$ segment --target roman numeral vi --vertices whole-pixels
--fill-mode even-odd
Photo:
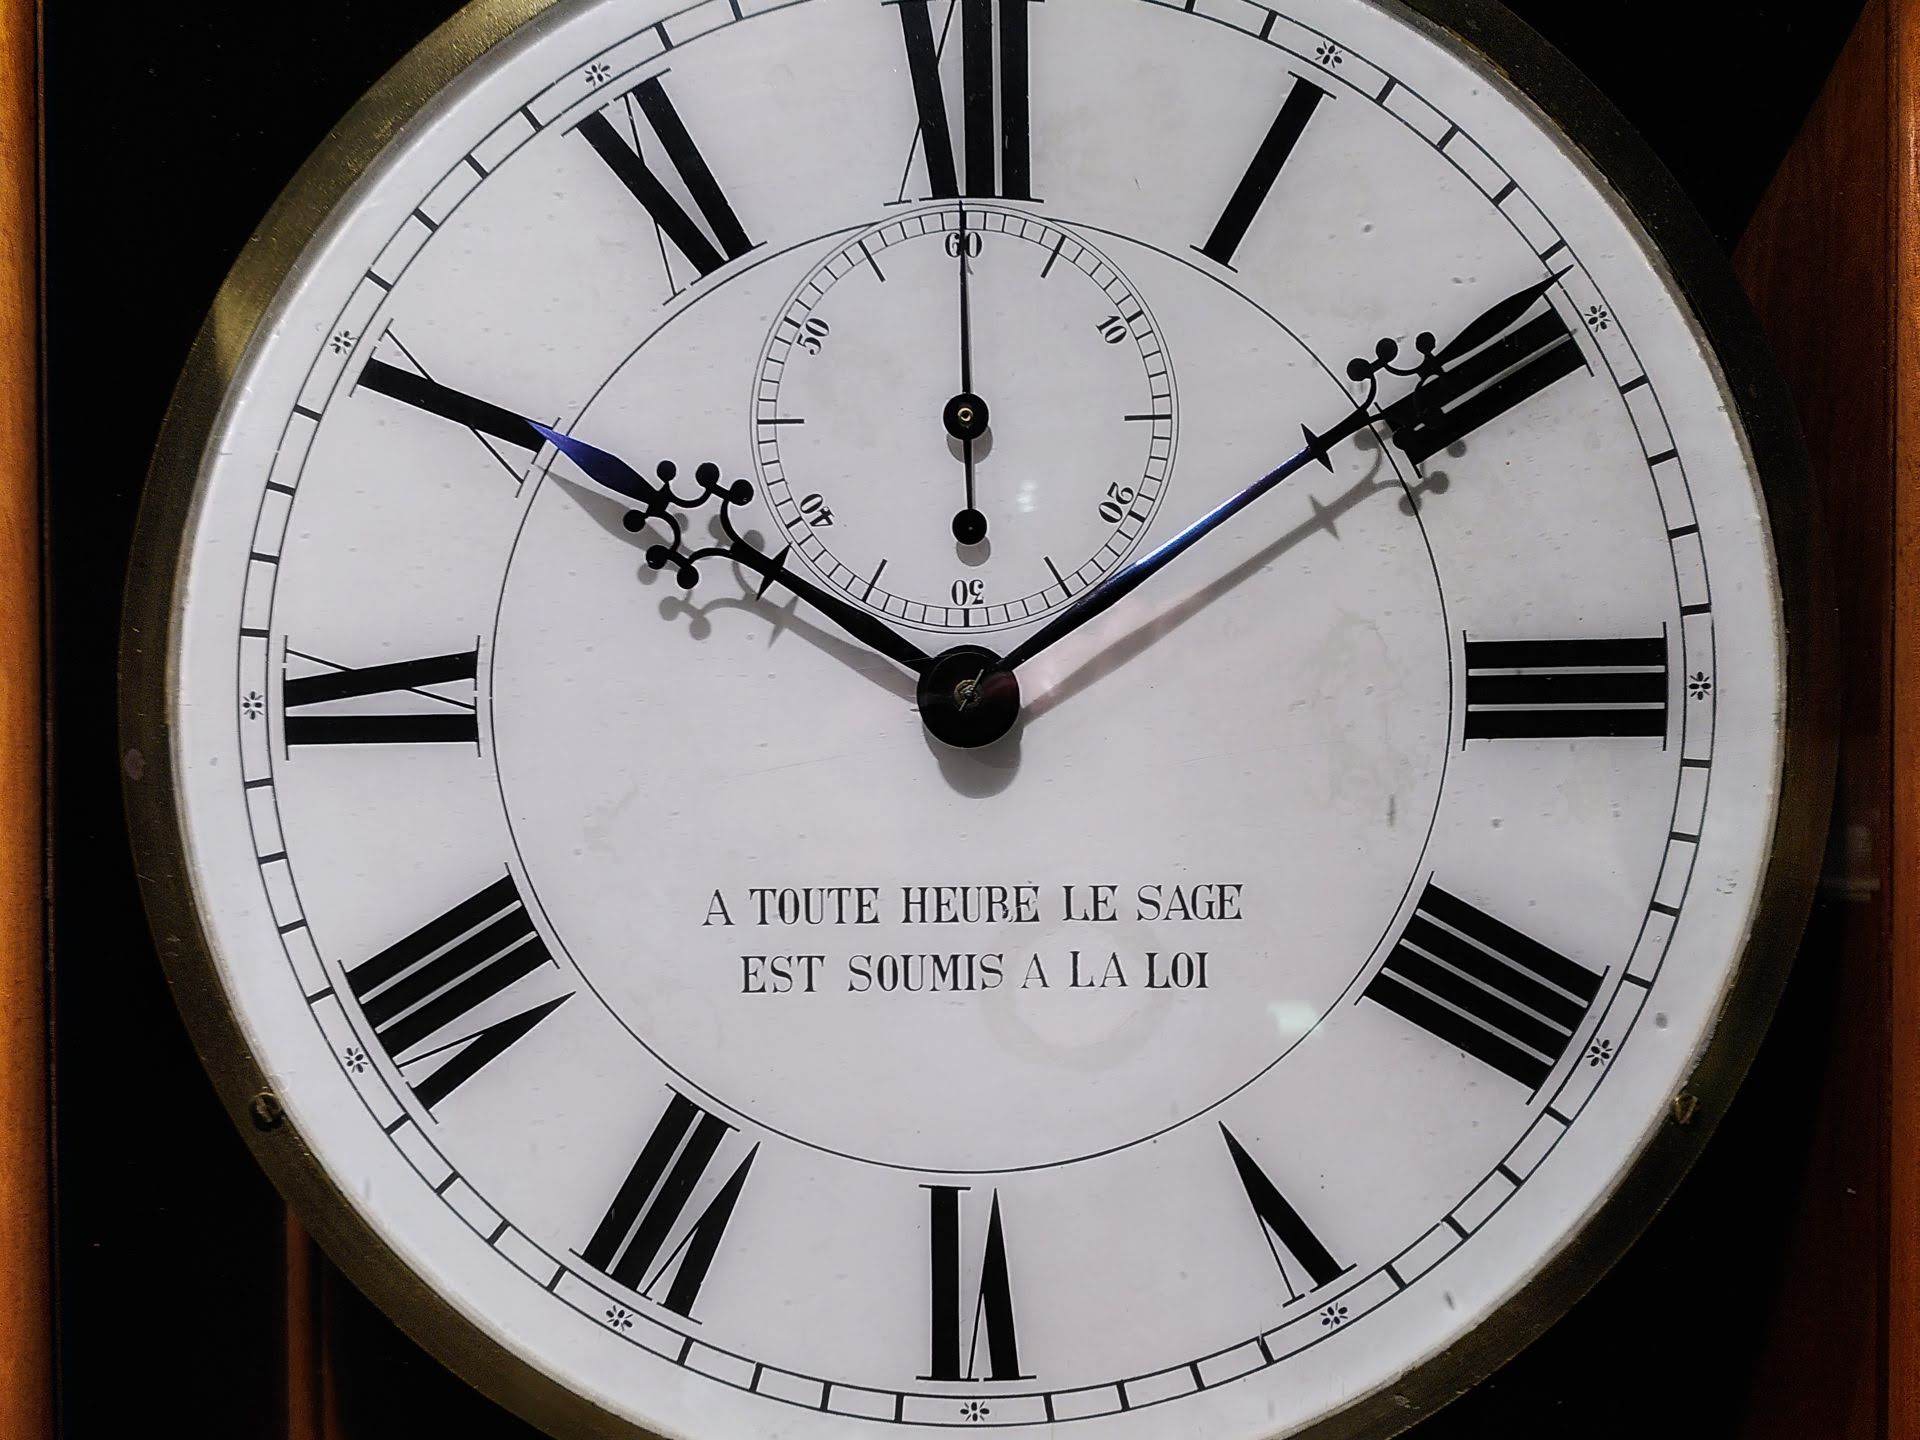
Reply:
[[[944,1381],[976,1380],[1009,1381],[1034,1378],[1021,1372],[1004,1227],[997,1190],[992,1197],[970,1338],[963,1356],[962,1199],[967,1187],[925,1186],[930,1198],[931,1302],[931,1347],[929,1373],[921,1379]],[[979,1346],[983,1333],[987,1343],[987,1375],[978,1375]]]

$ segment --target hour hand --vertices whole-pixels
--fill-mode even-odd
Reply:
[[[777,583],[809,603],[848,634],[871,649],[918,674],[929,662],[927,654],[876,616],[842,600],[793,572],[785,563],[792,547],[771,557],[743,537],[733,523],[732,510],[753,500],[753,487],[745,479],[723,485],[717,465],[703,464],[694,474],[700,493],[686,498],[672,488],[678,473],[668,464],[659,468],[657,481],[647,479],[617,456],[570,435],[536,424],[533,428],[570,460],[598,488],[634,506],[628,526],[636,530],[652,519],[664,523],[672,535],[671,544],[650,546],[646,557],[653,569],[673,568],[682,587],[690,589],[699,582],[699,566],[705,559],[724,559],[743,566],[762,577],[756,599]],[[684,546],[683,512],[692,512],[716,500],[719,505],[719,520],[728,544],[689,552]]]

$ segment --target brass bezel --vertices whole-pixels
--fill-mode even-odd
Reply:
[[[1765,488],[1785,609],[1787,644],[1786,742],[1773,847],[1752,934],[1716,1029],[1668,1118],[1572,1241],[1473,1333],[1397,1382],[1301,1431],[1302,1440],[1380,1440],[1403,1430],[1490,1374],[1556,1321],[1628,1249],[1696,1158],[1745,1075],[1783,989],[1812,898],[1832,799],[1837,706],[1832,664],[1832,615],[1815,502],[1791,404],[1725,258],[1671,177],[1605,98],[1548,44],[1493,0],[1373,0],[1474,58],[1558,129],[1662,257],[1715,358]],[[290,1205],[340,1268],[425,1349],[491,1398],[562,1440],[659,1440],[571,1391],[490,1338],[406,1267],[333,1185],[290,1121],[262,1123],[267,1078],[226,1001],[194,901],[174,788],[170,719],[176,585],[204,457],[232,381],[280,288],[341,200],[415,115],[480,57],[563,0],[475,0],[416,48],[355,106],[280,195],[219,292],[174,394],[145,490],[127,596],[120,658],[124,788],[134,849],[154,936],[185,1024],[229,1114]]]

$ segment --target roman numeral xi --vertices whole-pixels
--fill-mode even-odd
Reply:
[[[403,1073],[436,1059],[440,1062],[420,1078],[408,1080],[419,1101],[430,1110],[507,1051],[570,998],[565,995],[443,1041],[444,1034],[461,1028],[482,1005],[549,963],[549,953],[536,931],[511,876],[505,876],[347,972],[348,985],[378,1041]]]
[[[1031,169],[1029,31],[1028,0],[958,0],[961,52],[963,153],[956,154],[927,0],[884,0],[899,11],[931,198],[952,200],[962,195],[960,165],[964,161],[965,196],[1033,200]]]
[[[1595,999],[1604,978],[1430,883],[1396,946],[1362,996],[1534,1090],[1541,1086],[1565,1053]]]
[[[752,243],[657,76],[641,83],[624,97],[624,108],[634,139],[630,145],[603,110],[587,117],[578,125],[578,132],[650,216],[661,232],[704,276],[751,251]],[[705,224],[705,230],[672,193],[643,156],[639,142],[640,121],[651,131]]]

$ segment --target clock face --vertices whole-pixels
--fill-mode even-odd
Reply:
[[[347,193],[279,290],[204,437],[192,511],[155,543],[177,571],[166,709],[180,854],[219,995],[338,1217],[512,1375],[535,1377],[552,1423],[718,1440],[974,1427],[1093,1437],[1391,1432],[1402,1377],[1460,1344],[1567,1251],[1664,1125],[1742,980],[1784,790],[1785,609],[1757,466],[1729,387],[1664,261],[1581,152],[1462,42],[1391,4],[1297,0],[1276,11],[1232,0],[711,0],[688,9],[606,0],[550,7],[442,89]]]

